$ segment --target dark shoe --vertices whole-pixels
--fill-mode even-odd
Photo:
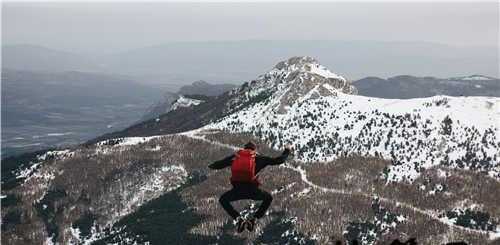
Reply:
[[[256,220],[255,218],[252,218],[250,219],[245,222],[246,224],[246,229],[251,232],[253,232],[255,228]]]
[[[238,217],[236,221],[236,224],[237,232],[240,233],[244,231],[246,222],[243,218],[239,217]]]

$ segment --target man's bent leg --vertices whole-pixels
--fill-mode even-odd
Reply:
[[[240,199],[238,193],[234,190],[236,189],[231,189],[223,194],[220,198],[219,201],[224,210],[234,219],[236,219],[240,216],[239,212],[235,210],[233,206],[231,204],[232,201],[235,201]]]
[[[258,219],[259,219],[264,216],[267,210],[270,206],[271,202],[272,202],[273,198],[269,192],[259,189],[258,188],[255,192],[254,197],[251,199],[256,200],[261,200],[262,202],[259,208],[255,214],[254,217]]]

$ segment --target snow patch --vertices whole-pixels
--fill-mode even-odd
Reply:
[[[39,156],[37,156],[38,160],[43,161],[50,159],[55,159],[62,160],[68,158],[70,158],[74,156],[74,152],[73,152],[68,149],[64,150],[54,151],[48,151],[45,153]]]
[[[495,79],[490,77],[479,75],[471,75],[469,76],[468,76],[452,78],[449,80],[458,80],[475,81],[484,81],[495,80]]]
[[[184,108],[198,105],[204,102],[203,100],[199,100],[185,97],[181,95],[172,105],[170,109],[171,111],[175,110],[179,108]]]

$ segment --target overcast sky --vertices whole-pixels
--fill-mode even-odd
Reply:
[[[280,3],[86,3],[3,3],[2,16],[2,44],[36,44],[54,48],[92,53],[111,52],[178,41],[245,40],[365,40],[390,41],[424,41],[455,45],[467,45],[496,46],[498,42],[498,30],[499,2],[480,3],[292,3],[278,2]]]

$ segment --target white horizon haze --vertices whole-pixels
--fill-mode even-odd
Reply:
[[[165,2],[92,2],[88,3],[74,2],[4,2],[2,10],[2,41],[3,45],[24,44],[32,44],[57,49],[87,53],[116,52],[177,42],[227,41],[248,40],[360,40],[398,42],[424,42],[437,43],[455,46],[475,46],[494,47],[498,45],[498,2],[442,2],[438,3],[422,2],[411,3],[399,2],[316,2],[312,3],[298,2],[222,2],[195,3]]]

